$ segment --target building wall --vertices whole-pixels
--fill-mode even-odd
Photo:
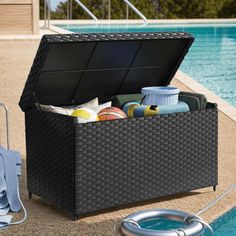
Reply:
[[[19,34],[38,34],[39,32],[39,0],[0,0],[0,35]]]

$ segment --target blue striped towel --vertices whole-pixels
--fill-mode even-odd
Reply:
[[[9,211],[15,212],[19,212],[21,208],[21,206],[18,194],[19,187],[18,182],[18,176],[21,175],[21,160],[19,152],[14,151],[5,149],[5,148],[0,146],[0,228],[2,228],[6,227],[11,223],[12,217],[11,215],[7,215]]]
[[[181,112],[188,112],[189,110],[189,106],[184,102],[179,101],[178,104],[174,105],[162,105],[156,106],[144,105],[140,105],[140,101],[135,101],[133,102],[129,102],[124,105],[123,110],[129,118],[130,117],[140,117],[151,116],[161,114],[169,114]]]

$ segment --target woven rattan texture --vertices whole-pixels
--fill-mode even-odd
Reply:
[[[48,44],[46,39],[43,37],[41,41],[38,49],[32,66],[29,74],[20,100],[19,105],[24,112],[27,109],[28,105],[31,101],[33,96],[32,93],[34,92],[37,85],[37,82],[40,75],[42,69],[44,65],[45,60],[46,60],[49,49],[49,44]]]
[[[94,41],[115,41],[119,40],[123,41],[123,40],[127,41],[132,40],[145,40],[166,39],[176,39],[191,38],[193,37],[189,34],[184,32],[150,32],[145,33],[106,33],[78,34],[70,34],[50,35],[46,35],[44,36],[47,41],[51,43],[69,42]]]
[[[172,115],[133,119],[127,119],[116,121],[93,123],[85,125],[77,125],[76,132],[76,213],[78,215],[85,213],[129,203],[150,199],[204,187],[217,185],[217,109],[211,109],[207,111],[183,113]]]
[[[26,122],[28,187],[29,191],[58,207],[65,210],[74,217],[101,210],[173,194],[209,186],[217,185],[217,108],[200,111],[142,118],[137,118],[82,124],[74,124],[70,117],[33,110],[26,112]]]
[[[72,118],[52,113],[48,113],[35,110],[30,110],[25,113],[26,127],[27,159],[27,179],[28,191],[43,198],[47,201],[66,211],[73,216],[75,208],[74,200],[75,198],[75,183],[74,179],[75,173],[75,131]]]

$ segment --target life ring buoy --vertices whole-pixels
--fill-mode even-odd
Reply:
[[[120,225],[120,232],[125,236],[198,236],[203,234],[204,228],[204,223],[201,222],[201,219],[196,216],[192,216],[188,213],[182,211],[166,209],[158,209],[156,210],[147,210],[138,212],[130,215],[123,219]],[[182,228],[170,230],[155,230],[145,229],[138,226],[138,222],[151,219],[162,217],[171,220],[179,221],[185,224]],[[190,220],[185,220],[189,218],[190,216],[191,220]],[[193,218],[198,220],[192,220]]]

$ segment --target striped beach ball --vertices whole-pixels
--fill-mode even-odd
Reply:
[[[96,112],[89,108],[78,108],[80,109],[76,109],[71,115],[75,117],[77,117],[78,121],[78,123],[85,123],[90,122],[97,121],[99,120],[97,115]]]
[[[159,110],[158,107],[154,106],[146,105],[140,105],[140,102],[127,102],[123,108],[123,111],[126,113],[129,118],[134,117],[142,117],[153,116],[159,114]]]
[[[98,114],[98,117],[100,121],[111,120],[127,118],[126,114],[123,111],[116,107],[108,107],[110,108],[105,108],[101,110]]]

